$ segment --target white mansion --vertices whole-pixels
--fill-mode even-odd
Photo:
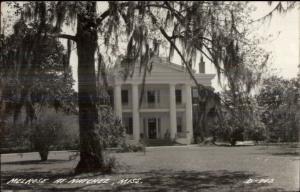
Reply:
[[[135,71],[132,77],[128,77],[126,81],[121,77],[117,69],[110,81],[110,84],[113,88],[113,104],[115,113],[122,121],[126,128],[127,138],[133,142],[139,141],[141,137],[148,139],[161,139],[168,138],[175,139],[176,142],[184,144],[191,144],[193,135],[192,104],[192,88],[195,84],[183,67],[179,65],[171,63],[164,59],[156,57],[152,61],[152,70],[150,74],[147,74],[145,84],[142,104],[139,107],[139,101],[141,93],[141,85],[144,77],[139,72],[138,66],[134,71]],[[195,77],[202,85],[211,86],[211,81],[215,75],[213,74],[195,73]]]

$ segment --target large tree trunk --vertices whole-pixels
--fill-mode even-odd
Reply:
[[[98,116],[96,104],[97,100],[96,88],[95,61],[94,57],[97,46],[97,32],[92,18],[96,13],[96,2],[87,2],[87,8],[88,14],[78,14],[77,33],[77,42],[78,64],[78,94],[79,116],[80,138],[80,160],[75,170],[76,173],[88,172],[97,171],[104,171],[103,160],[102,147],[99,140],[97,138],[95,130],[95,125],[98,120]]]

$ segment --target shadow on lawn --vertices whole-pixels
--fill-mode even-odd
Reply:
[[[286,190],[279,188],[272,188],[271,184],[244,184],[244,182],[250,178],[255,179],[264,178],[255,174],[248,172],[220,170],[214,171],[201,171],[203,172],[189,171],[157,170],[153,171],[130,173],[119,173],[108,175],[114,178],[118,178],[116,176],[123,179],[130,178],[142,178],[142,183],[137,184],[115,185],[106,184],[90,185],[74,185],[70,184],[66,185],[57,185],[53,184],[39,185],[23,185],[19,184],[9,185],[3,185],[4,189],[15,190],[44,191],[196,191],[211,192],[215,191],[220,192],[231,192],[235,191],[252,192],[283,192]],[[71,179],[76,176],[70,172],[65,172],[60,174],[49,172],[34,172],[26,173],[17,172],[3,173],[3,181],[6,181],[12,178],[38,178],[40,177],[52,180],[59,178]],[[77,178],[89,178],[102,177],[102,175],[98,173],[99,174],[89,174],[88,176],[78,175]]]
[[[300,156],[300,153],[298,152],[278,152],[274,153],[270,153],[271,155],[278,156],[297,156],[295,157]]]
[[[40,161],[42,160],[36,160],[20,161],[10,162],[6,162],[0,163],[4,165],[6,164],[9,165],[28,165],[43,164],[53,164],[65,162],[70,161],[68,160],[56,160],[52,159],[54,160]]]
[[[258,153],[254,153],[252,154],[269,155],[275,156],[292,157],[299,157],[300,155],[300,154],[299,150],[293,147],[287,146],[281,146],[269,147],[265,146],[257,149],[256,150],[260,152]]]

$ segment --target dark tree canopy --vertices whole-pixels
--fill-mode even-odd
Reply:
[[[65,66],[67,56],[62,45],[58,40],[45,36],[41,37],[40,41],[36,44],[38,31],[37,24],[33,23],[28,27],[23,20],[19,20],[14,26],[14,32],[11,36],[3,38],[3,51],[1,55],[1,70],[2,80],[6,81],[7,86],[3,89],[4,97],[8,106],[7,109],[14,113],[14,118],[16,121],[23,106],[27,109],[28,120],[33,120],[35,117],[35,111],[36,105],[53,107],[75,112],[71,104],[74,101],[72,97],[73,93],[72,86],[73,82],[69,68]]]

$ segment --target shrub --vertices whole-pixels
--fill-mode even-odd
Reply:
[[[45,110],[44,113],[40,114],[36,121],[33,122],[31,126],[32,133],[30,139],[32,143],[35,150],[39,152],[42,161],[46,161],[48,157],[48,153],[51,147],[55,146],[53,145],[58,145],[60,141],[65,140],[65,136],[62,127],[63,123],[62,117],[61,115],[50,110]]]
[[[250,140],[254,140],[257,144],[259,140],[260,141],[266,140],[266,129],[264,124],[262,123],[259,124],[257,124],[255,128],[249,129],[248,128],[245,132],[245,137]]]
[[[145,151],[145,147],[144,145],[140,143],[136,144],[129,144],[123,143],[123,145],[122,145],[120,150],[117,152],[141,152]]]
[[[79,142],[79,138],[78,117],[75,115],[66,114],[62,112],[49,108],[45,108],[40,112],[38,114],[37,119],[30,124],[23,123],[25,120],[22,115],[16,122],[13,122],[12,118],[9,118],[6,124],[8,128],[7,133],[2,141],[2,152],[7,153],[30,152],[37,151],[37,148],[42,147],[40,146],[36,147],[37,143],[49,143],[48,150],[78,150]],[[50,127],[55,127],[55,131],[50,129]],[[51,143],[48,141],[51,137]],[[44,140],[40,141],[43,137]]]
[[[125,141],[125,129],[120,120],[114,116],[111,107],[106,106],[102,107],[99,108],[98,119],[98,124],[96,125],[96,129],[97,135],[103,147],[103,148],[114,147],[118,147],[124,143]]]
[[[28,125],[24,124],[25,123],[17,122],[13,123],[12,121],[7,121],[7,125],[8,129],[7,134],[3,135],[5,136],[1,142],[2,153],[7,153],[24,152],[31,151],[32,149],[32,145],[29,138],[31,133]]]
[[[222,140],[222,141],[226,141],[230,143],[233,147],[235,145],[237,141],[241,141],[244,140],[244,136],[243,134],[245,129],[236,125],[232,123],[232,119],[230,122],[228,120],[222,127],[220,126],[216,131],[216,136]]]

